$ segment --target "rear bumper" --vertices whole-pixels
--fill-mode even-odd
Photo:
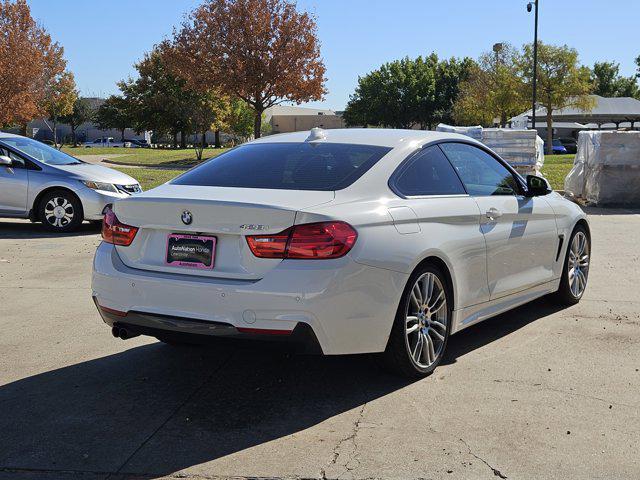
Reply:
[[[300,353],[318,354],[323,352],[312,329],[306,324],[298,323],[292,331],[255,331],[250,328],[237,328],[230,324],[139,312],[129,311],[124,315],[101,307],[94,296],[94,301],[103,320],[108,326],[126,329],[130,335],[146,335],[158,337],[164,340],[192,343],[207,343],[221,339],[230,340],[250,340],[286,344],[293,347]]]
[[[310,328],[323,354],[370,353],[384,351],[407,275],[356,263],[347,256],[339,259],[323,261],[284,261],[258,281],[243,281],[140,270],[125,266],[112,244],[102,243],[95,254],[92,282],[93,295],[99,306],[127,314],[123,317],[99,310],[105,322],[112,326],[116,321],[138,329],[140,333],[156,336],[168,333],[218,337],[283,339],[288,336],[295,341],[302,330]]]

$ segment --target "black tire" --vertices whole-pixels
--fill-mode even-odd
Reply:
[[[560,285],[558,290],[550,296],[551,300],[558,305],[569,306],[577,304],[583,296],[588,280],[589,267],[588,263],[591,257],[591,241],[588,230],[582,225],[576,226],[569,239],[566,250],[562,275]],[[583,235],[586,240],[587,268],[580,268],[584,276],[584,287],[577,294],[572,290],[569,276],[570,268],[571,249],[575,239],[578,234]]]
[[[83,211],[81,202],[74,194],[69,191],[60,189],[52,191],[45,194],[41,199],[38,206],[38,217],[43,224],[48,230],[56,232],[70,232],[76,230],[81,224],[83,220]],[[61,210],[56,210],[55,206],[64,209],[65,215],[61,217]]]
[[[431,374],[441,362],[445,353],[451,326],[453,301],[452,290],[445,275],[436,266],[429,264],[425,264],[417,269],[410,277],[403,293],[385,351],[380,358],[383,367],[392,372],[406,377],[415,378],[425,377]],[[446,304],[441,308],[446,314],[446,326],[437,328],[427,327],[425,334],[433,346],[435,341],[441,342],[438,338],[434,338],[434,334],[441,332],[443,337],[435,361],[427,365],[420,365],[412,356],[410,350],[416,345],[411,345],[410,334],[407,334],[407,317],[410,313],[409,308],[414,308],[418,305],[411,300],[413,287],[419,279],[424,278],[428,274],[432,274],[437,278],[444,294]],[[417,320],[418,330],[425,331],[420,328],[420,319]],[[436,301],[433,306],[435,307],[438,302]],[[442,314],[438,309],[438,315]],[[416,332],[417,337],[421,334]],[[431,318],[429,313],[429,323]],[[422,361],[422,356],[418,355]]]

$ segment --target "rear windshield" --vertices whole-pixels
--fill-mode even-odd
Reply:
[[[360,177],[388,152],[392,148],[376,146],[331,143],[259,143],[244,145],[231,150],[200,165],[175,179],[170,183],[181,185],[303,190],[331,191],[346,188]]]

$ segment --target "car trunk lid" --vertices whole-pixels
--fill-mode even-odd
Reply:
[[[118,202],[114,205],[114,211],[120,221],[140,228],[131,246],[117,246],[117,251],[123,262],[133,268],[182,274],[246,280],[259,279],[282,260],[255,257],[248,247],[244,236],[261,233],[277,233],[295,224],[296,211],[333,201],[334,191],[311,191],[192,186],[166,184],[150,191]],[[167,245],[171,234],[216,237],[213,268],[195,268],[191,266],[167,265]]]

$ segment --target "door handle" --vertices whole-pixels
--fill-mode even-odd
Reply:
[[[502,212],[495,208],[490,208],[485,214],[488,219],[493,220],[494,220],[502,216]]]

